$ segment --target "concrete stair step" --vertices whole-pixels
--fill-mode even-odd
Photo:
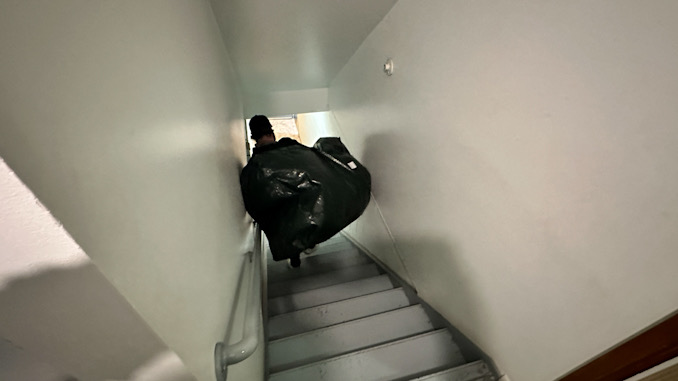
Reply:
[[[343,238],[330,241],[324,242],[318,245],[317,249],[309,255],[323,255],[325,254],[348,249],[356,247],[350,242],[346,239],[342,237]]]
[[[347,238],[340,233],[339,233],[334,236],[318,245],[320,247],[337,243],[341,243],[350,242]]]
[[[484,361],[480,360],[425,376],[414,379],[411,381],[490,381],[494,380],[492,373],[487,365]]]
[[[388,380],[404,380],[457,366],[462,365],[465,361],[457,345],[453,342],[451,333],[446,328],[428,333],[333,358],[271,374],[269,381],[303,381]]]
[[[270,342],[268,347],[269,353],[269,366],[271,372],[276,372],[367,348],[430,331],[436,328],[420,304],[399,309],[343,323]]]
[[[318,245],[316,250],[312,254],[312,255],[328,253],[349,249],[355,247],[350,241],[340,234],[338,234],[326,241]],[[276,263],[273,259],[269,248],[267,246],[266,250],[267,258],[269,264]]]
[[[337,284],[325,287],[283,296],[268,299],[268,306],[269,316],[274,316],[294,311],[361,296],[394,288],[394,286],[388,275],[378,275],[345,283]]]
[[[380,271],[376,264],[367,264],[363,265],[342,268],[334,271],[278,282],[272,282],[268,284],[268,294],[269,298],[273,298],[286,295],[312,290],[338,284],[380,275]],[[290,271],[295,271],[291,268]]]
[[[404,307],[411,304],[403,288],[397,288],[389,290],[370,294],[336,302],[321,305],[271,317],[268,322],[268,329],[269,341],[329,326],[343,322],[349,321]]]
[[[356,248],[349,248],[349,249],[323,255],[301,256],[302,263],[300,268],[296,269],[290,269],[287,264],[287,261],[281,261],[268,264],[268,275],[269,283],[281,282],[304,277],[335,271],[346,267],[357,266],[372,263],[371,259],[365,255],[361,254]]]

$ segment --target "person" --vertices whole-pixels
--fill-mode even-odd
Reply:
[[[299,143],[289,138],[283,138],[279,141],[276,140],[276,137],[269,119],[263,115],[255,115],[250,120],[249,125],[251,133],[251,138],[256,142],[253,152],[253,156],[261,153],[267,151],[282,147],[299,144]],[[299,268],[301,264],[300,253],[292,254],[288,261],[288,265],[292,268]],[[313,251],[315,247],[304,250],[304,253],[308,254]]]
[[[277,261],[287,260],[289,267],[300,267],[301,261],[300,256],[338,233],[361,215],[370,201],[371,177],[368,170],[351,155],[338,137],[322,137],[311,148],[287,137],[277,140],[270,121],[263,115],[254,115],[250,121],[251,138],[256,142],[252,156],[242,171],[240,177],[241,191],[245,208],[266,235],[273,259]]]

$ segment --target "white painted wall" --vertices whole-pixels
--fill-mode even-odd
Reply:
[[[5,339],[0,339],[0,379],[4,380],[21,381],[59,381],[68,380],[69,375],[64,372],[26,352],[24,349],[18,347]]]
[[[285,91],[277,91],[262,93],[251,93],[245,95],[245,115],[250,118],[255,115],[261,114],[273,117],[298,113],[308,113],[326,111],[328,110],[328,88],[317,88],[311,89]]]
[[[347,144],[372,172],[375,195],[413,281],[422,296],[496,360],[513,380],[532,381],[552,380],[674,310],[678,300],[676,276],[678,237],[678,133],[675,100],[678,95],[677,2],[669,1],[528,2],[400,0],[330,85],[330,104]],[[394,59],[396,67],[392,78],[382,74],[382,65],[388,56]],[[364,215],[362,226],[378,226],[378,214]],[[368,240],[369,230],[351,232],[361,241]],[[389,235],[382,233],[383,246],[388,247]]]
[[[57,2],[27,1],[0,1],[0,154],[63,225],[104,274],[162,340],[179,355],[192,373],[201,381],[214,379],[213,348],[225,332],[249,225],[240,197],[238,174],[245,159],[243,114],[242,105],[233,70],[208,1],[89,1],[65,0]],[[238,379],[254,380],[263,378],[260,353]],[[113,324],[110,334],[120,328]]]
[[[326,111],[324,112],[320,112],[297,114],[296,125],[299,132],[300,142],[308,146],[313,146],[318,139],[322,137],[337,137],[342,136],[333,117],[332,113]]]
[[[149,359],[163,355],[168,360],[163,365],[165,377],[145,377],[144,381],[190,381],[195,380],[174,353],[167,350],[166,346],[93,264],[90,259],[52,216],[0,158],[0,380],[19,381],[62,381],[74,376],[80,380],[132,380],[140,368],[148,368]]]

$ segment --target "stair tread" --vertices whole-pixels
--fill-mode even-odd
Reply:
[[[387,290],[394,288],[393,284],[388,275],[380,275],[371,277],[311,290],[269,299],[268,306],[269,316],[272,316],[321,305]]]
[[[317,275],[334,271],[347,267],[362,265],[372,263],[371,259],[365,255],[361,254],[356,248],[350,248],[328,254],[320,255],[302,256],[302,264],[300,268],[296,269],[290,269],[285,261],[276,262],[268,265],[268,275],[269,283],[276,283],[309,276]]]
[[[397,341],[299,367],[271,374],[269,380],[274,381],[309,381],[313,380],[338,381],[358,379],[365,380],[382,380],[405,379],[409,377],[414,377],[463,364],[465,361],[457,345],[453,342],[451,333],[444,328],[436,331]]]
[[[313,253],[313,255],[319,254],[323,254],[346,249],[355,248],[355,245],[350,241],[340,234],[338,234],[328,240],[317,245],[317,249]],[[267,257],[268,263],[276,263],[273,259],[271,254],[270,249],[267,249]]]
[[[345,238],[340,238],[342,239],[337,239],[329,241],[324,242],[317,246],[316,250],[311,254],[313,255],[324,254],[339,250],[343,250],[349,248],[356,248],[353,244]]]
[[[449,369],[444,370],[439,372],[414,379],[411,381],[480,381],[488,379],[492,376],[492,374],[489,368],[484,361],[479,360],[474,362],[473,362]]]
[[[340,233],[338,233],[329,239],[323,242],[318,245],[320,247],[331,244],[335,243],[339,243],[350,242],[345,236]]]
[[[269,340],[272,340],[341,323],[404,307],[411,304],[403,288],[396,288],[336,302],[325,304],[271,317],[268,323]]]
[[[430,331],[436,328],[421,305],[414,305],[395,310],[303,333],[293,336],[272,341],[268,345],[270,370],[274,372],[340,355],[346,353],[374,346]]]
[[[370,277],[380,275],[380,272],[376,264],[370,263],[356,266],[352,266],[325,273],[313,275],[295,279],[278,282],[273,282],[269,283],[268,290],[269,299],[277,297],[311,290]]]

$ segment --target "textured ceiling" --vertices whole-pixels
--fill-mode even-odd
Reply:
[[[249,93],[288,90],[296,90],[326,87],[373,29],[398,0],[212,0],[212,6],[223,34],[226,45],[245,92]]]

